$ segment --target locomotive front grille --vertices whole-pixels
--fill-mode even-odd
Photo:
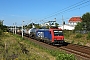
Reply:
[[[54,43],[64,43],[64,40],[54,40]]]

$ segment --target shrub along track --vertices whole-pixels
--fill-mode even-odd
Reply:
[[[78,58],[76,59],[89,60],[90,58],[90,47],[82,46],[71,44],[65,43],[64,46],[59,47],[61,46],[54,46],[46,44],[47,43],[40,42],[36,40],[26,37],[23,38],[26,38],[32,42],[34,42],[34,43],[39,45],[48,49],[57,50],[61,50],[59,51],[63,50],[67,52],[67,53],[71,53],[76,55],[75,56]]]

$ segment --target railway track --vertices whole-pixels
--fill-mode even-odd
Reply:
[[[35,43],[36,44],[37,44],[48,49],[57,50],[63,50],[67,52],[67,53],[71,53],[75,55],[78,59],[79,60],[79,58],[82,60],[90,60],[90,47],[82,46],[71,44],[64,44],[68,46],[60,46],[62,47],[58,46],[54,46],[46,44],[47,43],[40,42],[36,40],[26,37],[23,38],[26,38],[31,41]]]
[[[77,56],[82,58],[82,60],[90,60],[90,47],[82,46],[71,44],[69,44],[69,45],[61,47],[58,47],[61,49],[74,54]]]

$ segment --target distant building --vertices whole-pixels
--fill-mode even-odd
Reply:
[[[41,26],[55,26],[56,21],[47,21],[49,22],[45,22],[44,24],[41,24]]]
[[[70,25],[77,25],[78,22],[82,22],[81,17],[72,17],[71,19],[70,17],[69,24]]]
[[[69,23],[64,25],[61,25],[57,28],[61,28],[63,30],[74,30],[76,25],[77,25],[78,22],[82,22],[81,17],[73,17],[69,19]]]
[[[82,22],[81,17],[73,17],[69,19],[68,24],[61,25],[60,24],[58,28],[61,28],[63,30],[74,30],[76,25],[77,25],[78,22]],[[54,21],[50,21],[46,22],[43,24],[40,25],[43,26],[55,26],[56,20]]]
[[[63,30],[74,30],[75,26],[67,24],[63,25],[61,25],[57,28],[61,28]]]
[[[53,18],[55,19],[50,21],[43,23],[45,24],[41,24],[41,26],[57,26],[55,25],[56,21],[56,18]]]

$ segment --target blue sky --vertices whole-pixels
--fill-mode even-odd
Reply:
[[[90,0],[0,0],[0,20],[4,20],[4,25],[12,26],[14,22],[15,23],[16,22],[18,26],[22,25],[22,21],[25,21],[24,24],[28,24],[32,22],[39,23],[43,23],[49,21],[54,20],[55,17],[57,22],[57,23],[62,24],[62,16],[63,14],[63,18],[66,23],[68,23],[68,21],[71,17],[76,16],[81,16],[87,12],[90,12]]]

